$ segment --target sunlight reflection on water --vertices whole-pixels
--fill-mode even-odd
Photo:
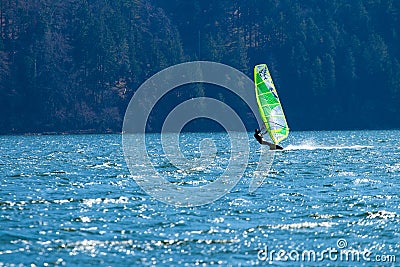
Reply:
[[[251,194],[248,189],[256,167],[258,143],[252,142],[250,162],[243,177],[230,193],[214,203],[200,207],[184,208],[169,206],[150,197],[139,188],[128,171],[122,153],[119,135],[54,136],[2,136],[0,200],[0,265],[20,264],[25,265],[35,264],[91,266],[95,264],[116,266],[137,265],[188,265],[203,264],[248,266],[261,263],[256,254],[267,245],[272,249],[318,249],[330,246],[335,247],[338,238],[345,238],[349,247],[360,249],[368,248],[375,254],[398,254],[400,245],[399,214],[400,173],[398,169],[400,150],[399,140],[387,136],[399,136],[399,132],[346,132],[294,132],[286,142],[287,147],[297,147],[276,154],[271,171],[260,188]],[[224,153],[224,145],[218,144],[216,156],[221,162],[210,168],[189,170],[177,181],[192,187],[210,181],[223,170],[229,155]],[[315,149],[300,148],[306,140],[316,140]],[[202,134],[186,133],[184,139],[201,138]],[[166,166],[163,171],[176,178],[173,167]],[[166,159],[154,155],[154,162],[162,162]],[[197,153],[189,145],[185,153]],[[217,133],[212,138],[221,138],[222,133]],[[325,261],[314,266],[325,266]],[[376,143],[379,138],[387,141]]]

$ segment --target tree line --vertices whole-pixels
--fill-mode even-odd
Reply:
[[[235,0],[203,1],[165,0],[1,0],[0,15],[0,133],[46,132],[120,132],[126,106],[138,86],[156,72],[177,63],[193,60],[207,60],[221,62],[237,68],[252,77],[252,67],[258,63],[268,63],[290,124],[293,129],[399,128],[400,123],[400,51],[399,47],[400,21],[400,1],[392,0],[270,0],[266,1],[256,0],[243,1]],[[179,100],[209,93],[205,86],[194,86],[193,90],[179,90],[173,97]],[[165,110],[173,103],[164,102]],[[216,98],[225,98],[219,93]]]

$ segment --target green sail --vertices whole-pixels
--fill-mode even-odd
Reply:
[[[289,132],[289,128],[276,90],[271,77],[270,73],[266,64],[262,64],[254,66],[254,76],[256,97],[258,105],[259,112],[262,119],[264,123],[265,127],[271,138],[274,143],[277,144],[288,136]]]

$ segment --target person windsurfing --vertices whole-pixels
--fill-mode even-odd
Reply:
[[[260,144],[264,145],[268,145],[270,148],[270,150],[281,150],[284,148],[280,146],[279,145],[268,142],[263,139],[263,135],[259,129],[255,129],[254,137]]]

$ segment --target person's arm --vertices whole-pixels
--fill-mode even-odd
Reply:
[[[264,125],[261,129],[260,136],[261,134],[261,137],[267,133],[267,131]]]

